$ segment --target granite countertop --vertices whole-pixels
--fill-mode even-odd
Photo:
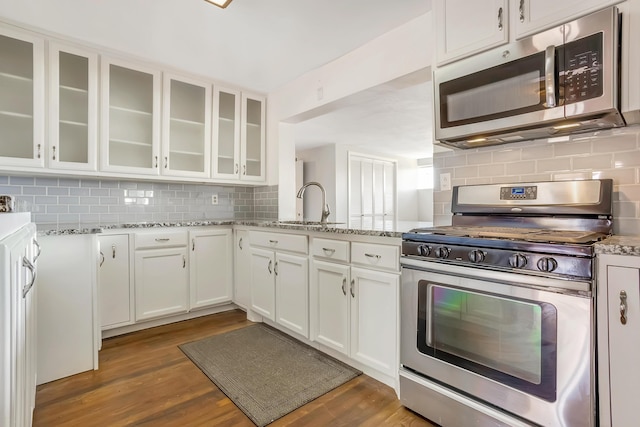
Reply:
[[[202,220],[200,221],[168,222],[147,222],[120,224],[83,226],[63,225],[53,228],[54,227],[38,226],[38,234],[43,236],[60,235],[92,234],[101,233],[107,230],[176,227],[221,226],[230,226],[234,225],[315,232],[386,237],[400,238],[403,233],[415,228],[433,226],[430,222],[398,221],[393,230],[372,230],[349,228],[344,224],[337,223],[321,226],[314,223],[298,223],[290,221],[244,220]]]
[[[613,235],[595,244],[595,250],[596,254],[625,255],[640,256],[640,236],[631,236]]]

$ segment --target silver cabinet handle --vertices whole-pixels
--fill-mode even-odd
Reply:
[[[158,156],[154,156],[155,160],[155,168],[158,168]]]
[[[37,144],[37,158],[40,159],[41,157],[41,144]]]
[[[521,23],[524,23],[525,19],[524,8],[524,0],[520,0],[519,5],[519,19]]]
[[[270,275],[272,272],[272,261],[270,260],[268,264],[268,269]]]
[[[352,279],[350,283],[350,293],[353,299],[354,297],[355,299],[355,292],[354,288],[355,284],[355,279]]]
[[[243,238],[241,237],[238,242],[239,249],[242,250],[243,250]]]
[[[323,247],[322,249],[326,256],[332,256],[335,252],[336,250],[332,248],[325,248]]]
[[[555,46],[552,45],[547,47],[545,51],[545,89],[547,108],[556,107],[556,99],[555,92],[556,94],[555,75]]]
[[[155,238],[155,241],[158,242],[167,242],[171,239],[167,238]]]
[[[103,265],[105,261],[105,257],[103,252],[101,250],[100,252],[101,260],[99,264],[99,267],[103,267],[101,266]]]
[[[365,253],[364,255],[369,258],[376,258],[374,259],[378,260],[382,257],[380,255],[368,253]]]
[[[628,311],[627,302],[627,296],[626,291],[622,290],[619,295],[620,301],[620,321],[622,325],[626,325],[627,321],[627,309]]]
[[[274,245],[278,244],[278,240],[269,240],[269,244],[270,243]]]
[[[192,238],[192,251],[195,251],[195,238]]]
[[[56,145],[52,146],[53,154],[53,160],[56,160],[56,146],[54,146]]]
[[[167,169],[168,167],[168,157],[166,156],[163,158],[165,159],[165,163],[164,168]]]
[[[347,280],[346,277],[344,277],[342,282],[342,286],[341,288],[344,296],[345,295],[346,297],[346,284]]]
[[[274,272],[277,277],[278,274],[278,262],[276,261],[274,265]]]
[[[239,166],[236,162],[235,167],[235,174],[238,174],[239,172]]]
[[[502,31],[503,29],[503,9],[501,6],[498,11],[498,27],[499,31]]]
[[[246,175],[246,165],[243,165],[243,175]]]
[[[116,245],[114,244],[112,244],[112,258],[115,259],[116,255]]]
[[[24,267],[28,268],[31,273],[32,277],[30,282],[29,284],[24,286],[22,294],[22,296],[24,299],[33,286],[35,282],[36,278],[36,271],[34,265],[25,257],[23,257],[22,262],[23,267]]]
[[[183,268],[186,268],[186,258],[183,254]]]
[[[34,258],[33,262],[35,263],[39,257],[41,253],[41,247],[36,239],[34,237],[33,242],[33,243],[37,248],[37,252]]]

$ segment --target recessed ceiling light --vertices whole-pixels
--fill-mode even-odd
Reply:
[[[231,2],[233,0],[204,0],[206,1],[217,6],[222,8],[226,8]]]

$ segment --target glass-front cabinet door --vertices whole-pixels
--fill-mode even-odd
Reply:
[[[211,84],[187,78],[164,74],[164,80],[162,158],[161,173],[165,175],[210,178],[211,146]]]
[[[33,35],[0,26],[0,164],[7,166],[25,166],[44,167],[44,147],[44,40]]]
[[[258,181],[264,181],[265,177],[265,97],[254,96],[243,93],[242,98],[241,131],[241,180]]]
[[[101,70],[102,86],[101,170],[112,172],[158,175],[161,161],[160,156],[160,71],[139,66],[113,59],[103,58]]]
[[[239,91],[224,88],[214,87],[214,97],[213,116],[214,120],[213,145],[213,177],[227,179],[240,179],[240,126],[241,96]]]
[[[53,43],[49,43],[49,133],[48,164],[50,168],[97,171],[97,162],[98,74],[98,55],[69,46]]]

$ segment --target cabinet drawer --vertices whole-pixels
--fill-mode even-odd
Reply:
[[[274,249],[275,250],[281,250],[308,254],[308,245],[307,236],[303,235],[284,234],[254,231],[250,231],[250,244],[253,246],[257,246]]]
[[[314,238],[312,246],[312,255],[315,257],[330,259],[332,260],[348,262],[349,260],[349,242],[345,241],[332,240],[319,238]]]
[[[399,271],[399,262],[400,250],[399,246],[375,244],[356,242],[352,242],[351,249],[351,255],[352,263],[388,270]]]
[[[135,249],[171,247],[186,246],[188,241],[187,230],[172,230],[170,231],[165,231],[143,232],[135,233]]]

